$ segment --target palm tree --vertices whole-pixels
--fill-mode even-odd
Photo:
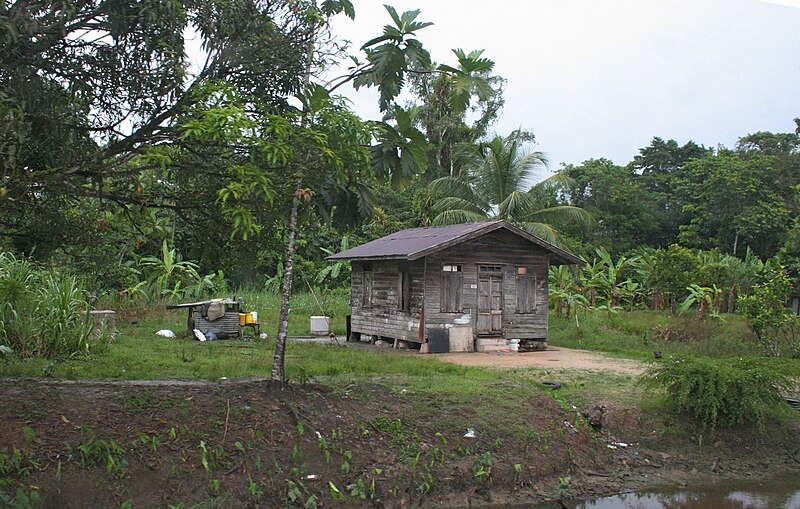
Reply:
[[[587,225],[591,222],[591,216],[581,208],[565,205],[543,205],[548,194],[569,184],[568,180],[563,174],[556,174],[532,186],[531,180],[536,170],[546,165],[546,160],[542,152],[525,150],[525,143],[531,139],[528,133],[516,129],[507,137],[496,136],[490,140],[480,143],[464,156],[466,160],[462,174],[458,176],[446,176],[433,181],[429,189],[439,197],[433,208],[435,215],[433,225],[441,225],[502,219],[515,223],[531,233],[553,243],[560,243],[555,225],[571,222]]]

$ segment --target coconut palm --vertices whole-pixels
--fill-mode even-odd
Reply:
[[[498,136],[479,144],[464,156],[466,160],[462,174],[458,176],[447,176],[432,181],[430,189],[439,198],[433,208],[435,225],[441,225],[502,219],[515,223],[531,233],[553,243],[559,243],[556,225],[572,222],[586,225],[592,220],[589,214],[581,208],[566,205],[546,206],[543,198],[557,188],[562,188],[569,183],[564,175],[557,174],[534,185],[531,184],[535,171],[546,166],[546,160],[542,152],[525,150],[525,143],[530,140],[530,135],[518,129],[505,138]]]

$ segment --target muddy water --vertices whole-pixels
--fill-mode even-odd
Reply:
[[[674,490],[647,491],[600,498],[588,501],[568,504],[568,507],[576,509],[800,509],[800,476],[760,482],[729,482],[696,488],[686,488]]]

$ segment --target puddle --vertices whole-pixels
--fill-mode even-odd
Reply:
[[[610,497],[605,497],[568,506],[575,509],[800,509],[800,489],[795,488],[787,491],[776,490],[762,491],[755,488],[725,489],[708,488],[699,490],[684,490],[670,493],[664,492],[647,492],[626,494]]]
[[[800,509],[800,476],[761,481],[727,481],[711,485],[688,488],[650,490],[594,499],[580,502],[571,501],[565,505],[570,509]],[[530,509],[561,509],[558,503],[527,506]],[[521,509],[526,506],[516,506]]]

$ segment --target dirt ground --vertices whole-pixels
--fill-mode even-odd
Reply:
[[[621,374],[638,375],[642,373],[646,367],[644,363],[626,359],[618,359],[596,352],[549,346],[547,350],[538,352],[517,353],[505,352],[479,353],[458,353],[436,354],[430,354],[443,361],[468,366],[520,368],[539,368],[580,369],[602,371],[609,371]]]
[[[645,363],[633,360],[616,358],[599,352],[549,346],[545,351],[519,353],[502,351],[482,353],[478,352],[464,353],[425,354],[443,361],[466,366],[513,368],[543,368],[591,370],[596,371],[607,371],[627,375],[638,375],[643,373],[646,368]],[[335,340],[328,338],[302,338],[295,341],[306,341],[322,344],[338,344],[346,346],[399,354],[420,355],[417,351],[409,350],[396,350],[388,346],[380,347],[364,342],[357,343],[347,342],[343,336]]]
[[[264,380],[104,382],[33,379],[0,379],[0,508],[4,497],[37,496],[47,508],[122,507],[142,508],[191,507],[243,508],[248,507],[470,507],[544,503],[554,508],[560,477],[570,476],[569,496],[579,498],[614,494],[659,485],[683,485],[705,479],[757,479],[799,471],[800,459],[797,425],[771,428],[768,433],[742,429],[705,437],[679,431],[671,419],[608,402],[594,402],[600,428],[594,428],[548,395],[537,390],[517,390],[502,398],[489,401],[480,394],[455,397],[413,393],[372,381],[343,382],[337,386],[293,385],[284,388]],[[469,426],[476,430],[474,438],[464,436]]]
[[[511,396],[503,403],[517,411],[501,411],[477,395],[454,399],[420,395],[369,382],[348,383],[344,386],[294,385],[284,388],[267,381],[186,382],[168,380],[143,382],[0,379],[0,507],[4,507],[3,492],[12,497],[19,491],[40,498],[45,508],[144,507],[214,507],[225,508],[266,507],[465,507],[512,500],[543,503],[556,495],[559,475],[601,475],[613,454],[584,427],[575,427],[572,417],[551,398],[537,390]],[[572,491],[579,495],[594,494],[592,482],[576,483]],[[469,425],[476,429],[475,437],[464,437]]]

